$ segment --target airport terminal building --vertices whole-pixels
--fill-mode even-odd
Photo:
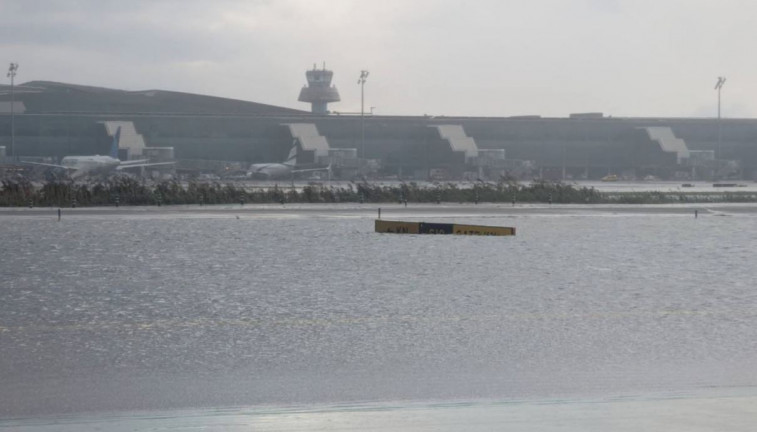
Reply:
[[[339,98],[328,74],[310,73],[307,78],[329,82],[309,82],[309,87],[319,84],[322,88],[303,88],[299,100],[312,103],[312,111],[302,111],[251,102],[166,91],[126,91],[39,81],[16,85],[11,99],[10,86],[0,86],[0,154],[4,161],[32,158],[59,159],[66,155],[106,154],[116,127],[122,128],[121,158],[175,158],[179,170],[219,170],[230,166],[283,161],[293,144],[298,146],[298,165],[309,166],[332,164],[336,175],[346,179],[358,177],[416,179],[475,179],[496,180],[503,177],[596,180],[610,175],[639,180],[651,177],[664,180],[757,179],[757,119],[663,118],[616,118],[597,113],[574,114],[566,118],[518,117],[481,117],[342,115],[327,112],[326,103]]]

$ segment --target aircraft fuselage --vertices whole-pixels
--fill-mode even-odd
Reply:
[[[61,161],[61,166],[74,170],[75,176],[103,174],[109,173],[115,171],[121,164],[121,160],[108,156],[95,155],[91,156],[66,156]]]
[[[289,165],[274,163],[268,163],[264,164],[255,164],[251,165],[248,171],[248,177],[262,179],[272,179],[287,178],[291,176],[293,168]]]

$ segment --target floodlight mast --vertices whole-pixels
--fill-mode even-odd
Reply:
[[[720,76],[717,81],[715,87],[718,93],[718,106],[717,110],[718,118],[718,137],[717,152],[716,159],[720,160],[722,157],[721,151],[722,139],[722,134],[721,111],[721,91],[726,81],[726,77]]]
[[[361,144],[360,153],[361,165],[363,164],[365,156],[365,133],[364,110],[364,85],[369,75],[369,71],[365,70],[361,70],[360,76],[358,82],[361,87]]]
[[[14,92],[14,79],[16,75],[16,71],[18,70],[18,63],[11,62],[9,68],[7,75],[11,81],[11,142],[10,155],[13,159],[15,155],[15,114],[14,107],[15,103]]]

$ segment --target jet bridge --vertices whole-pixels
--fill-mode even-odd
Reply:
[[[326,137],[320,134],[315,124],[311,123],[286,123],[282,125],[287,127],[291,136],[300,147],[301,152],[298,152],[298,164],[305,163],[316,163],[321,159],[329,156],[330,147]]]
[[[101,122],[105,127],[107,134],[111,137],[113,137],[120,126],[121,130],[119,145],[119,149],[126,149],[127,152],[126,159],[138,158],[143,156],[145,147],[145,142],[143,137],[136,129],[132,121],[106,121]]]
[[[683,159],[688,159],[690,156],[690,152],[684,140],[676,137],[674,133],[670,127],[642,127],[637,128],[644,131],[650,140],[658,144],[662,150],[667,153],[676,153],[677,163],[681,164]]]
[[[464,154],[466,160],[478,157],[479,151],[474,139],[468,136],[461,125],[431,125],[429,127],[437,130],[440,138],[448,142],[452,151],[462,153]]]

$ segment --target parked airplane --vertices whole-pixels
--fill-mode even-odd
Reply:
[[[264,163],[252,164],[249,168],[246,177],[262,179],[274,179],[289,178],[295,173],[307,172],[324,171],[331,173],[331,165],[325,168],[301,169],[296,169],[297,145],[292,147],[286,160],[282,163]]]
[[[60,165],[34,162],[24,162],[29,164],[45,166],[65,169],[69,171],[72,178],[78,178],[87,176],[108,174],[125,169],[174,164],[176,162],[165,162],[147,163],[148,159],[121,161],[118,157],[118,152],[121,128],[119,127],[117,130],[112,143],[109,156],[94,155],[76,156],[67,156],[62,159]]]

